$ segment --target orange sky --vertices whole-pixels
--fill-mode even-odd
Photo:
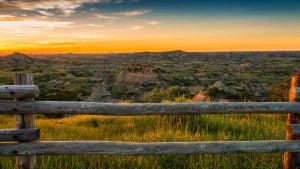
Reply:
[[[160,11],[153,6],[149,7],[142,4],[142,0],[138,1],[110,1],[109,6],[109,10],[103,10],[102,6],[108,6],[100,1],[92,1],[94,6],[90,7],[89,0],[70,1],[66,1],[62,4],[58,1],[30,1],[30,3],[20,2],[10,2],[6,0],[0,3],[0,54],[4,55],[15,51],[27,53],[94,53],[117,52],[159,51],[174,50],[197,51],[241,51],[292,50],[300,50],[300,22],[295,21],[295,16],[277,16],[278,12],[272,15],[268,13],[262,14],[252,13],[248,15],[231,13],[211,14],[195,12],[188,13],[189,9],[187,7],[185,15],[170,12],[166,13],[164,8]],[[127,2],[125,7],[113,9]],[[135,4],[134,8],[128,9],[131,4]],[[135,7],[140,3],[145,6],[139,7]],[[96,5],[100,6],[99,10],[95,10]]]

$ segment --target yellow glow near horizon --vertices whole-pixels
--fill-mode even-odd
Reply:
[[[132,52],[155,51],[179,50],[190,51],[274,51],[281,50],[285,51],[292,50],[299,50],[298,44],[300,43],[300,40],[293,40],[289,43],[286,43],[278,41],[258,41],[260,42],[253,41],[241,43],[242,42],[229,42],[221,43],[223,42],[209,43],[189,43],[181,44],[174,42],[152,42],[131,42],[98,42],[79,44],[73,46],[65,45],[51,45],[39,46],[31,45],[15,47],[11,48],[7,47],[3,50],[1,50],[1,54],[6,54],[11,53],[16,51],[28,53],[92,53],[107,53]],[[281,41],[291,41],[290,39],[284,39]]]
[[[2,55],[17,51],[27,53],[96,53],[119,52],[165,51],[170,50],[201,51],[237,51],[300,50],[300,23],[286,24],[273,22],[267,23],[263,20],[245,20],[205,21],[186,24],[184,23],[167,21],[163,22],[153,21],[142,22],[138,24],[124,23],[120,26],[116,25],[108,25],[81,23],[76,23],[69,21],[27,19],[13,19],[9,16],[2,16],[2,20],[0,20],[0,34],[1,38],[0,47],[0,54]]]

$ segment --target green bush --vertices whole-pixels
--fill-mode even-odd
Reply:
[[[153,103],[159,103],[164,100],[168,100],[173,101],[179,96],[181,95],[181,93],[178,87],[174,86],[173,86],[166,89],[160,88],[162,89],[155,88],[151,91],[144,94],[143,98],[144,102]]]
[[[274,84],[270,85],[269,90],[270,100],[272,101],[279,102],[284,101],[288,101],[289,99],[289,93],[290,83],[290,79],[288,79],[284,80],[282,83],[276,84]]]
[[[249,93],[245,92],[241,95],[237,95],[232,93],[226,92],[222,90],[220,90],[216,87],[212,87],[207,90],[207,96],[209,96],[211,98],[215,99],[219,98],[223,98],[236,100],[240,100],[244,99],[241,97],[245,97],[243,98],[247,100],[254,97]]]
[[[126,96],[126,95],[128,91],[127,87],[125,86],[127,85],[123,85],[115,84],[112,86],[112,88],[111,92],[113,97],[116,98],[122,98],[122,96]]]
[[[189,98],[185,97],[185,95],[182,95],[180,96],[175,99],[175,102],[179,103],[182,102],[191,102],[193,101]]]
[[[91,118],[90,122],[92,127],[96,127],[95,128],[99,127],[98,120],[95,118]]]

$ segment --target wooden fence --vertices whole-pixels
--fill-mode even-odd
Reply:
[[[293,75],[291,84],[290,97],[290,102],[250,102],[208,103],[144,104],[125,104],[82,102],[50,101],[34,101],[33,97],[38,97],[39,90],[37,86],[33,85],[33,79],[31,75],[15,73],[14,76],[14,85],[0,87],[0,114],[16,114],[17,129],[4,129],[0,130],[0,156],[17,156],[16,165],[17,169],[32,169],[36,167],[36,155],[86,154],[125,155],[171,154],[233,153],[262,153],[285,152],[283,165],[285,169],[300,168],[300,103],[296,102],[299,100],[299,78]],[[33,114],[82,114],[101,115],[124,116],[159,115],[181,115],[204,114],[288,114],[286,140],[245,141],[228,141],[174,142],[151,142],[145,143],[102,141],[39,141],[40,130],[35,127]],[[15,99],[13,101],[6,99]]]

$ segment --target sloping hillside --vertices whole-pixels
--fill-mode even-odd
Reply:
[[[4,70],[19,71],[26,70],[30,69],[31,66],[33,66],[33,64],[46,63],[47,61],[45,60],[33,58],[27,55],[20,53],[16,52],[9,55],[2,57],[0,57],[0,63],[1,61],[0,69]]]

